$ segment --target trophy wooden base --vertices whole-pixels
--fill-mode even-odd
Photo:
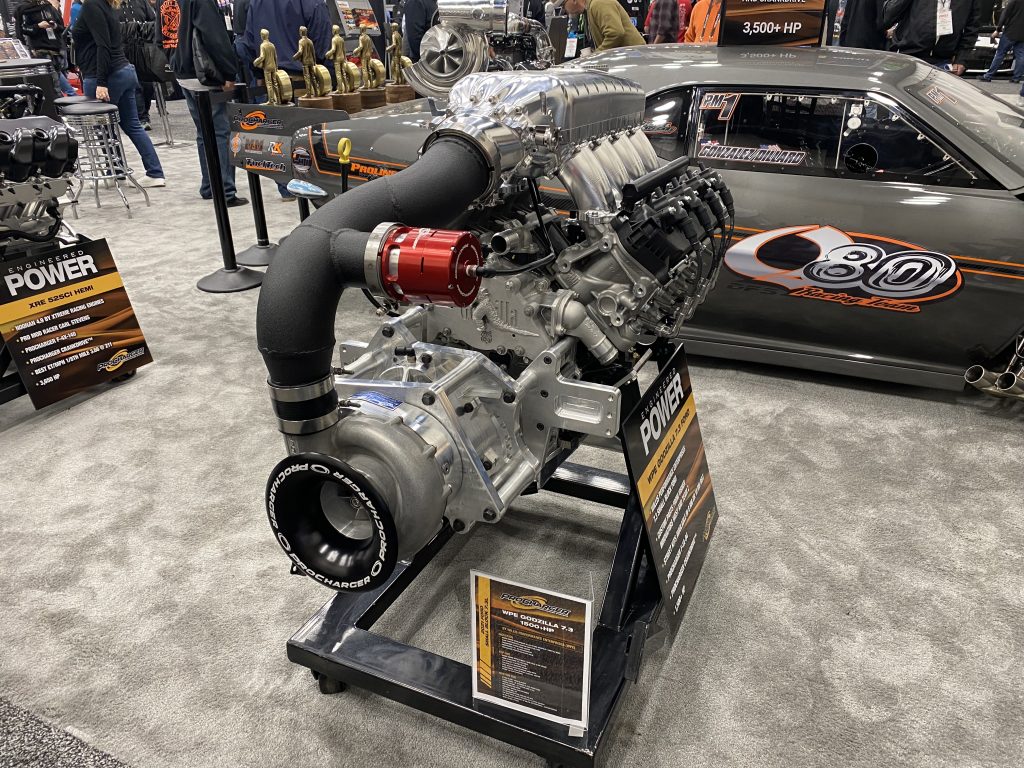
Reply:
[[[349,93],[332,93],[331,96],[333,103],[334,110],[343,110],[350,114],[359,113],[362,109],[362,100],[358,92],[353,92]]]
[[[297,103],[299,107],[307,108],[328,109],[333,109],[333,100],[331,96],[324,96],[320,97],[310,96],[302,96],[297,98]]]
[[[362,89],[358,91],[361,97],[363,109],[370,109],[385,106],[386,102],[385,90],[382,88],[370,88],[366,89]]]
[[[416,98],[416,94],[412,86],[405,84],[389,84],[385,86],[386,100],[387,104],[394,104],[409,101]]]

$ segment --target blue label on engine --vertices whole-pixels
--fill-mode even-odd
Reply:
[[[391,410],[396,408],[403,402],[378,392],[367,391],[355,394],[349,399],[356,400],[362,400],[375,405]]]

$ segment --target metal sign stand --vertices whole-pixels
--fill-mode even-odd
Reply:
[[[311,670],[322,693],[338,693],[353,685],[542,756],[550,767],[592,768],[598,761],[623,694],[638,678],[643,649],[662,606],[661,590],[650,552],[640,504],[630,476],[564,462],[542,485],[545,491],[625,509],[600,619],[594,629],[589,726],[582,736],[570,737],[565,726],[472,699],[472,667],[409,645],[371,633],[370,629],[452,537],[453,531],[447,524],[409,563],[401,563],[385,585],[368,593],[338,593],[287,642],[288,659]],[[625,401],[639,400],[639,389],[635,381],[624,390]]]
[[[4,341],[0,338],[0,405],[28,393],[16,368],[14,368],[11,355]]]

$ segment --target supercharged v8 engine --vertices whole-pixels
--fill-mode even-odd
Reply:
[[[268,368],[271,397],[289,453],[267,481],[269,523],[296,570],[338,590],[374,589],[386,581],[399,561],[413,557],[447,522],[457,533],[500,520],[520,494],[544,481],[584,438],[612,439],[619,431],[622,391],[651,343],[674,338],[713,285],[732,230],[732,195],[716,173],[691,167],[685,157],[662,167],[641,128],[645,93],[633,83],[592,70],[470,74],[452,90],[446,114],[437,120],[417,163],[392,176],[363,185],[321,207],[283,242],[264,282],[259,304],[258,340]],[[342,342],[339,365],[333,365],[335,314],[344,288],[363,288],[382,306],[380,326],[370,340]],[[549,209],[542,203],[545,180],[558,180],[575,202],[573,213]]]

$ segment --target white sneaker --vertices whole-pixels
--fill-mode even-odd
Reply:
[[[147,188],[160,187],[166,187],[166,178],[157,178],[145,176],[138,180],[139,186]]]

